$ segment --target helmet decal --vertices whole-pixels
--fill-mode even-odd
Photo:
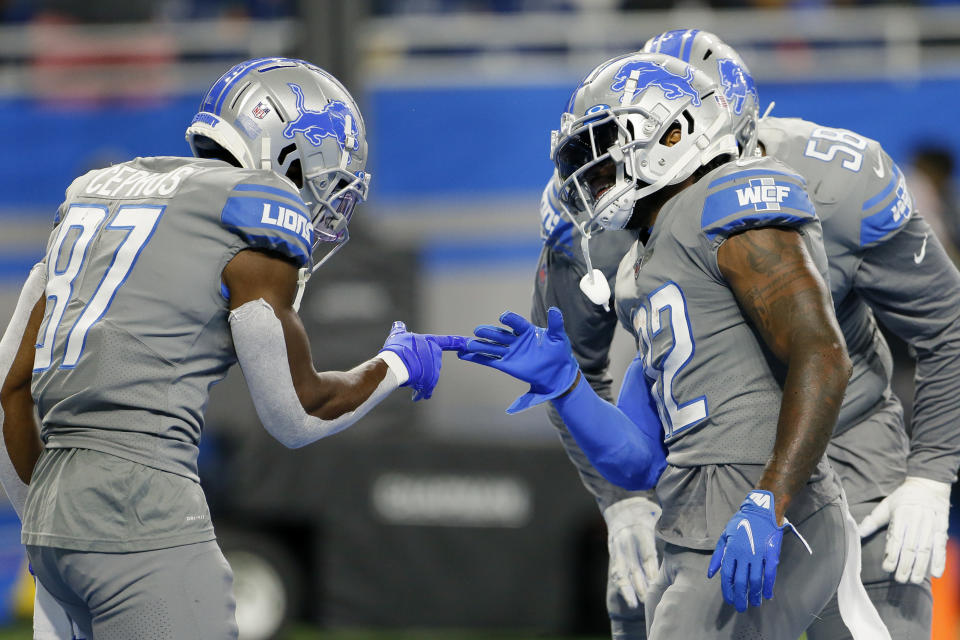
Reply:
[[[609,110],[610,106],[606,104],[597,104],[587,109],[584,115],[595,113],[602,111]]]
[[[645,60],[633,60],[622,65],[614,77],[614,81],[609,88],[613,91],[625,91],[620,103],[625,104],[631,102],[648,87],[657,86],[663,91],[666,98],[671,100],[678,99],[688,96],[692,98],[692,104],[698,107],[701,103],[699,94],[693,87],[694,72],[692,68],[687,67],[685,76],[675,74],[668,70],[661,64]],[[628,95],[632,89],[632,96]]]
[[[216,127],[221,121],[220,119],[214,116],[207,112],[201,111],[196,114],[192,120],[190,124],[201,122],[210,126],[211,127]]]
[[[296,105],[299,115],[285,127],[283,134],[284,138],[292,139],[296,133],[301,133],[313,146],[321,146],[323,138],[334,137],[342,150],[348,147],[354,150],[359,148],[358,128],[356,118],[350,109],[344,102],[337,100],[330,101],[319,111],[312,110],[305,107],[303,92],[300,86],[292,83],[287,83],[296,97]]]
[[[718,60],[719,77],[722,84],[724,94],[731,104],[735,114],[740,116],[748,96],[752,95],[755,103],[759,101],[758,94],[755,82],[751,75],[744,70],[742,66],[732,59],[725,58]]]
[[[651,41],[650,51],[664,54],[679,58],[686,62],[690,61],[694,39],[699,31],[698,29],[693,29],[687,30],[679,29],[662,33]]]
[[[254,117],[261,120],[267,115],[271,112],[271,108],[266,105],[263,101],[259,101],[253,108],[251,112]]]

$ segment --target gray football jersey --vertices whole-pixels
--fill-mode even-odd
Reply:
[[[663,205],[645,247],[636,242],[620,264],[615,287],[618,318],[638,338],[646,372],[661,415],[669,463],[656,488],[664,511],[657,529],[664,540],[695,548],[712,549],[718,534],[761,473],[772,452],[776,436],[785,369],[759,339],[717,265],[717,251],[728,235],[765,226],[791,227],[799,231],[814,262],[825,278],[827,267],[820,226],[801,177],[773,158],[763,158],[727,163],[708,174]],[[787,516],[797,523],[823,505],[838,499],[840,492],[823,461],[804,492],[792,502]]]
[[[243,248],[261,248],[277,252],[301,266],[311,266],[312,229],[306,208],[293,185],[270,171],[237,169],[221,161],[171,157],[139,158],[80,176],[68,189],[47,248],[48,273],[46,314],[37,339],[32,391],[42,422],[42,437],[47,447],[92,449],[197,480],[197,449],[209,387],[221,379],[236,359],[227,320],[229,292],[222,286],[221,273],[228,261]]]
[[[907,472],[909,451],[910,473],[952,483],[960,460],[960,438],[955,427],[960,417],[960,408],[955,400],[960,394],[960,276],[927,224],[915,213],[913,201],[902,172],[877,142],[846,130],[825,127],[797,118],[767,118],[762,121],[759,135],[767,154],[776,157],[804,176],[822,225],[836,314],[854,367],[829,454],[842,477],[852,504],[890,494]],[[915,426],[911,446],[903,426],[902,407],[890,387],[893,365],[888,346],[877,326],[876,317],[916,349],[918,358]],[[858,426],[851,438],[843,438],[844,433]]]
[[[830,285],[837,315],[854,368],[835,432],[841,433],[869,415],[888,392],[893,361],[888,346],[877,328],[873,314],[863,298],[853,292],[854,279],[862,251],[889,238],[906,223],[913,208],[903,175],[877,143],[847,131],[825,128],[804,120],[767,117],[759,134],[768,155],[778,158],[804,176],[823,228],[824,242],[829,260]]]

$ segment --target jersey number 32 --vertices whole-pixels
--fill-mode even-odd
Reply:
[[[640,305],[634,318],[634,326],[640,338],[644,359],[644,368],[647,376],[656,380],[653,386],[653,395],[658,405],[667,439],[703,421],[708,415],[706,396],[682,402],[675,397],[674,387],[678,376],[693,357],[695,350],[693,337],[689,322],[686,303],[682,291],[676,283],[669,282],[648,295],[649,317],[645,305]],[[657,339],[663,332],[667,332],[672,342],[664,353],[655,359],[652,354],[652,341]],[[663,313],[669,310],[669,324],[662,324]]]

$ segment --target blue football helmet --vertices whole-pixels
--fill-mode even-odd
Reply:
[[[290,180],[297,188],[310,211],[314,228],[313,272],[349,240],[348,225],[356,205],[366,199],[371,175],[366,172],[367,146],[365,125],[356,103],[344,86],[330,74],[309,62],[287,58],[273,57],[248,60],[234,66],[216,81],[204,97],[199,110],[185,134],[194,156],[218,158],[246,168],[268,169]],[[329,250],[321,257],[322,246]]]

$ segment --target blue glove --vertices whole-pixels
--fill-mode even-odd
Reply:
[[[550,400],[565,393],[577,379],[579,367],[572,353],[572,349],[564,330],[562,315],[559,309],[552,307],[548,311],[548,325],[546,329],[534,325],[518,314],[509,311],[502,314],[499,321],[510,329],[486,325],[479,325],[473,333],[481,340],[471,339],[459,354],[459,359],[492,367],[530,384],[530,391],[519,397],[507,410],[508,414],[517,413],[537,404]]]
[[[395,321],[381,351],[391,351],[401,359],[408,373],[407,380],[399,386],[410,386],[415,390],[414,401],[430,398],[439,378],[442,362],[442,352],[450,350],[461,351],[467,343],[467,338],[462,336],[421,334],[408,332],[403,322]]]
[[[733,605],[739,613],[745,611],[748,605],[758,607],[762,604],[762,598],[768,599],[772,598],[784,529],[788,528],[795,532],[810,552],[809,546],[787,519],[781,527],[776,522],[773,493],[763,490],[752,490],[742,504],[739,510],[728,523],[717,544],[709,565],[707,577],[712,578],[720,569],[722,594],[726,602]]]

